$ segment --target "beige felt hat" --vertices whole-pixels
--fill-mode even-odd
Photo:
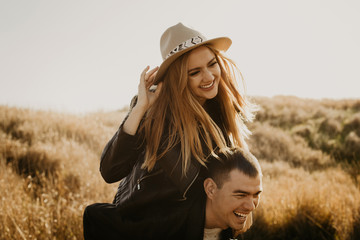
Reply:
[[[184,26],[181,22],[175,25],[170,27],[165,31],[161,37],[160,42],[160,48],[163,60],[163,61],[158,70],[155,80],[154,85],[161,81],[163,77],[171,63],[175,61],[178,57],[191,50],[202,45],[207,44],[211,45],[216,49],[220,51],[225,51],[231,46],[232,42],[230,38],[226,37],[221,37],[207,40],[201,33],[191,28]]]

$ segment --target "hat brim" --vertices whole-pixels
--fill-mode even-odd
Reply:
[[[194,49],[204,45],[210,45],[214,47],[216,49],[220,51],[224,51],[224,52],[228,50],[232,43],[231,39],[227,37],[220,37],[218,38],[210,39],[193,46],[192,46],[174,54],[163,61],[158,70],[154,81],[154,85],[156,85],[160,82],[163,81],[163,78],[168,68],[177,58],[186,53]]]

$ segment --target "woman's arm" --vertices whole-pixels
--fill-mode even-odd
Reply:
[[[138,130],[140,123],[149,107],[150,107],[158,96],[161,89],[161,83],[158,87],[155,92],[149,91],[155,77],[158,68],[157,67],[148,72],[149,68],[148,66],[141,74],[140,81],[138,88],[138,94],[136,101],[132,101],[131,108],[128,114],[120,126],[120,128],[106,146],[101,156],[100,169],[101,174],[105,181],[109,183],[112,183],[120,180],[129,174],[139,155],[142,151],[139,148],[140,144]]]
[[[103,178],[107,183],[111,183],[116,182],[128,175],[132,168],[137,158],[138,139],[138,135],[131,135],[126,133],[123,128],[124,124],[126,120],[130,114],[128,114],[124,121],[120,126],[118,130],[105,147],[101,156],[100,167],[100,172]]]
[[[148,72],[150,66],[147,66],[141,74],[140,78],[140,82],[138,86],[138,96],[136,104],[125,121],[123,127],[125,132],[131,135],[135,135],[139,125],[144,115],[149,108],[157,98],[161,90],[161,82],[157,87],[155,91],[151,91],[149,90],[152,85],[158,69],[158,66]]]
[[[137,104],[134,107],[129,113],[127,118],[123,124],[123,131],[128,134],[131,135],[135,135],[142,119],[144,115],[147,110],[146,108]]]

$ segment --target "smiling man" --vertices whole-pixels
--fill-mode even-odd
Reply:
[[[204,187],[207,197],[204,236],[203,240],[235,239],[237,235],[247,230],[252,225],[252,213],[257,207],[259,203],[262,190],[262,173],[259,163],[255,157],[249,152],[237,149],[227,155],[219,156],[223,161],[214,161],[209,167],[209,175],[204,182]]]

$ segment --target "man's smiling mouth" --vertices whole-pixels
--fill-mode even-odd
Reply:
[[[233,213],[234,213],[236,217],[237,215],[237,217],[246,219],[248,215],[249,214],[246,214],[234,211]]]

